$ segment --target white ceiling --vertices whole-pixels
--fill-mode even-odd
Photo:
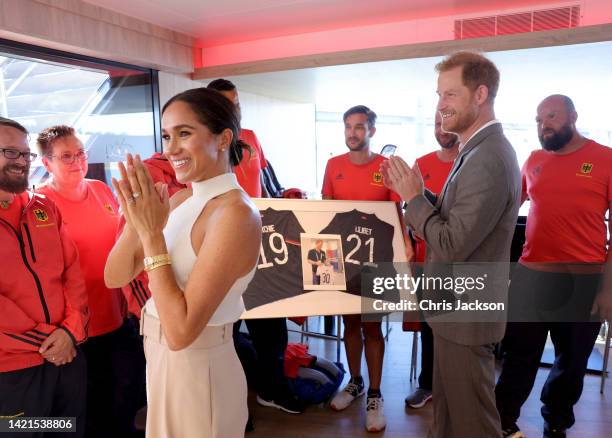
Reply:
[[[221,0],[83,0],[86,2],[196,37],[200,46],[204,47],[295,34],[429,17],[473,13],[480,11],[496,11],[543,5],[552,1],[544,0]]]

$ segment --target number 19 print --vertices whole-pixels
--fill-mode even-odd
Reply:
[[[243,295],[245,306],[247,310],[282,299],[300,295],[303,291],[303,281],[301,273],[301,262],[300,235],[304,231],[295,215],[292,211],[269,208],[260,211],[262,225],[262,240],[259,260],[254,278]]]

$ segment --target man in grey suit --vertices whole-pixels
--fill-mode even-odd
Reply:
[[[437,108],[442,117],[442,130],[457,134],[460,141],[459,153],[443,189],[437,199],[425,192],[418,167],[410,168],[401,158],[393,157],[381,167],[386,184],[407,202],[405,217],[407,225],[428,244],[424,270],[428,277],[450,273],[457,280],[457,273],[465,269],[483,272],[486,279],[486,289],[469,297],[461,292],[457,286],[446,295],[437,290],[429,295],[432,302],[442,302],[454,308],[457,302],[474,301],[474,295],[481,301],[500,302],[502,311],[488,312],[451,311],[441,315],[425,312],[434,334],[434,365],[433,390],[434,422],[429,435],[434,438],[501,437],[502,431],[495,403],[494,344],[502,339],[505,328],[505,302],[507,295],[511,241],[517,218],[521,194],[521,177],[515,153],[494,114],[494,100],[499,86],[499,73],[495,65],[480,53],[458,52],[446,58],[437,65],[439,102]],[[456,301],[447,300],[448,294]]]

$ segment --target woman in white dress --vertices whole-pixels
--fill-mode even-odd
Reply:
[[[121,181],[113,180],[126,220],[126,227],[109,256],[105,271],[105,281],[109,287],[122,287],[143,270],[147,271],[152,297],[145,306],[141,322],[147,362],[147,387],[148,405],[146,437],[155,438],[243,437],[247,416],[247,391],[244,373],[233,346],[232,326],[244,309],[241,296],[253,275],[258,258],[261,239],[261,223],[258,211],[237,183],[231,167],[240,161],[242,150],[238,143],[239,119],[232,103],[214,90],[192,89],[174,96],[162,109],[162,133],[164,153],[174,168],[178,182],[191,183],[192,187],[177,193],[169,200],[166,185],[154,185],[139,156],[127,158],[127,167],[120,163]]]

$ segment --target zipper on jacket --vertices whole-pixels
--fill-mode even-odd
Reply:
[[[20,250],[23,262],[26,267],[31,274],[36,284],[39,295],[40,300],[42,305],[45,317],[45,324],[51,324],[50,317],[48,307],[45,300],[41,283],[39,278],[30,265],[28,261],[25,248],[25,244],[21,236],[8,222],[1,218],[0,221],[4,222],[13,232],[17,238],[19,242],[20,246]]]
[[[30,251],[31,256],[34,263],[36,263],[36,259],[34,251],[33,246],[31,235],[27,223],[24,222],[24,228],[26,232],[28,239],[28,240]]]

